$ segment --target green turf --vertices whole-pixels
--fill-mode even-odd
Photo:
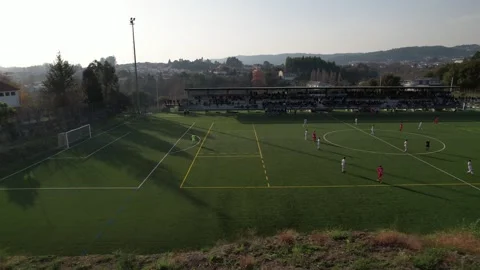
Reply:
[[[478,176],[466,175],[466,161],[471,158],[475,167],[480,157],[478,114],[451,113],[441,114],[439,126],[432,123],[434,115],[430,113],[359,115],[359,126],[353,126],[353,115],[346,113],[307,115],[269,116],[254,113],[233,115],[219,114],[190,116],[162,115],[131,121],[105,133],[95,132],[96,136],[50,159],[0,181],[0,233],[0,247],[14,254],[56,254],[77,255],[87,253],[107,253],[120,249],[151,253],[173,249],[195,248],[210,245],[221,239],[232,238],[252,227],[262,234],[272,234],[284,228],[292,228],[303,231],[336,227],[359,230],[370,230],[393,227],[401,231],[424,233],[470,223],[479,219],[480,190],[463,184],[459,179],[469,182],[480,188]],[[29,165],[33,162],[0,168],[0,179]],[[379,164],[385,168],[385,178],[382,187],[377,183],[375,169]],[[310,136],[314,129],[323,141],[318,151]],[[309,137],[305,142],[302,124],[305,117],[309,118]],[[340,173],[340,159],[347,158],[347,173]],[[409,155],[401,152],[406,137],[409,141]],[[424,142],[428,137],[432,143],[430,153],[426,153]],[[372,123],[376,129],[376,139],[368,134]],[[404,133],[398,130],[400,120],[405,124]],[[417,131],[418,121],[424,121],[423,130]],[[197,140],[192,143],[190,135],[195,135]]]

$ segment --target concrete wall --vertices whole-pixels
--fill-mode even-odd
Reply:
[[[9,107],[20,107],[20,92],[18,91],[1,91],[0,94],[0,102],[6,103]]]

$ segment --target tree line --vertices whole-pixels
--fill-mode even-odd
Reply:
[[[480,51],[478,51],[470,58],[464,59],[463,63],[452,63],[444,65],[433,71],[428,72],[426,76],[434,77],[438,77],[442,80],[444,84],[449,85],[453,82],[454,85],[458,85],[462,88],[471,89],[475,89],[480,87]]]

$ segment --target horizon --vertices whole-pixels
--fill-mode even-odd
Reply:
[[[135,17],[135,32],[137,55],[137,62],[165,63],[179,59],[192,60],[201,58],[215,60],[233,56],[292,54],[313,54],[364,53],[406,47],[429,46],[441,46],[452,47],[461,45],[480,44],[480,38],[476,33],[476,25],[480,25],[480,1],[470,0],[445,0],[416,2],[412,0],[393,2],[386,6],[384,1],[372,0],[358,2],[345,0],[332,3],[327,1],[301,0],[294,3],[285,0],[256,2],[252,0],[222,2],[185,0],[176,2],[144,0],[98,1],[86,0],[76,7],[59,0],[48,0],[39,2],[25,0],[6,2],[4,22],[14,21],[6,30],[5,36],[14,41],[2,45],[0,67],[28,67],[53,62],[57,53],[61,53],[63,58],[71,63],[86,66],[93,60],[113,55],[119,64],[133,63],[132,33],[128,18]],[[100,18],[91,18],[84,20],[92,11]],[[28,10],[23,9],[26,2],[31,6]],[[168,5],[169,12],[163,12]],[[22,10],[20,17],[17,10]]]

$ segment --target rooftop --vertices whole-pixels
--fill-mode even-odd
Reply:
[[[19,89],[19,88],[13,85],[3,81],[0,81],[0,92],[14,91],[18,91]]]

